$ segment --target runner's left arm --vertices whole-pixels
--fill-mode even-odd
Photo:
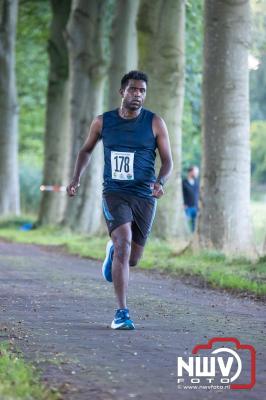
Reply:
[[[159,116],[155,115],[153,119],[152,127],[157,141],[157,145],[161,162],[161,167],[155,185],[154,183],[153,197],[160,198],[164,194],[163,187],[164,183],[168,180],[171,174],[173,168],[173,164],[171,151],[169,137],[167,127],[163,119]]]

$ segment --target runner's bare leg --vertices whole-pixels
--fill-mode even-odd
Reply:
[[[111,233],[111,237],[114,245],[114,254],[112,264],[112,277],[114,285],[114,288],[118,303],[118,307],[121,309],[127,308],[126,303],[127,291],[128,287],[129,275],[129,260],[131,249],[131,241],[132,237],[131,226],[131,221],[122,225],[117,228]]]
[[[132,240],[131,245],[131,252],[129,262],[130,267],[133,267],[137,265],[141,258],[143,254],[144,248],[144,246],[142,246],[136,243]]]

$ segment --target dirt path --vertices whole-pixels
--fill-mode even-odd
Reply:
[[[160,399],[166,400],[183,399],[264,399],[266,394],[265,355],[265,305],[246,299],[240,299],[227,294],[188,286],[181,282],[152,273],[145,273],[135,270],[131,275],[129,298],[129,307],[137,328],[135,331],[113,331],[109,328],[115,306],[112,286],[102,280],[100,263],[72,256],[30,245],[0,243],[0,334],[3,339],[13,336],[15,342],[29,360],[33,360],[42,369],[44,378],[52,386],[60,387],[66,400],[112,400],[139,399],[143,400]],[[252,344],[257,349],[257,384],[252,390],[232,391],[186,390],[177,388],[176,375],[177,356],[188,356],[195,345],[217,336],[236,337],[242,342]]]

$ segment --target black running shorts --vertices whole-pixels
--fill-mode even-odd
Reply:
[[[109,235],[111,236],[112,231],[121,225],[132,221],[132,240],[139,245],[144,246],[151,229],[153,221],[155,216],[157,201],[155,198],[144,198],[119,192],[108,192],[103,195],[103,200],[102,204],[104,216],[108,227]]]

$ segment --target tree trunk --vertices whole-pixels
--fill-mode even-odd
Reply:
[[[136,69],[138,64],[137,45],[137,41],[136,20],[139,4],[139,0],[116,0],[116,11],[112,26],[111,39],[111,61],[109,71],[109,108],[112,109],[118,107],[120,102],[120,97],[118,92],[120,87],[120,83],[122,76],[130,70]]]
[[[68,121],[69,107],[68,52],[64,38],[64,34],[70,13],[71,4],[71,0],[51,0],[53,14],[53,18],[50,30],[50,37],[48,47],[50,62],[49,81],[48,85],[46,123],[45,144],[45,153],[44,174],[43,181],[44,185],[66,185],[69,179],[67,164],[69,161],[70,142]],[[39,223],[54,224],[61,222],[66,202],[66,193],[43,192],[39,215]]]
[[[71,127],[72,148],[71,171],[73,173],[76,156],[88,133],[88,128],[93,118],[102,113],[103,107],[103,98],[104,80],[106,72],[106,66],[105,55],[103,45],[103,33],[105,21],[106,0],[74,0],[72,8],[71,17],[67,29],[70,60],[70,79],[71,85],[70,89],[71,119],[70,123]],[[64,224],[68,225],[73,229],[91,234],[97,233],[101,227],[101,204],[103,160],[102,145],[97,145],[91,158],[89,167],[83,177],[81,183],[78,196],[74,198],[69,198],[64,220]]]
[[[181,182],[181,128],[184,94],[184,65],[185,61],[184,48],[185,14],[185,0],[156,0],[152,2],[148,0],[141,0],[138,18],[139,64],[141,69],[148,74],[149,78],[148,92],[145,106],[160,115],[166,122],[169,132],[174,164],[174,171],[165,188],[165,195],[158,202],[157,216],[154,224],[153,233],[159,237],[186,237],[187,229],[184,213]]]
[[[15,48],[16,28],[18,5],[18,0],[0,0],[0,188],[0,215],[16,214],[17,216],[20,212],[19,189],[18,164],[18,110],[16,86],[15,67]]]
[[[248,55],[250,18],[249,1],[237,0],[205,0],[205,33],[204,56],[203,99],[203,168],[201,182],[201,209],[198,227],[198,240],[201,248],[213,248],[227,253],[236,255],[249,252],[251,245],[250,210],[250,156],[249,133],[249,96]]]

